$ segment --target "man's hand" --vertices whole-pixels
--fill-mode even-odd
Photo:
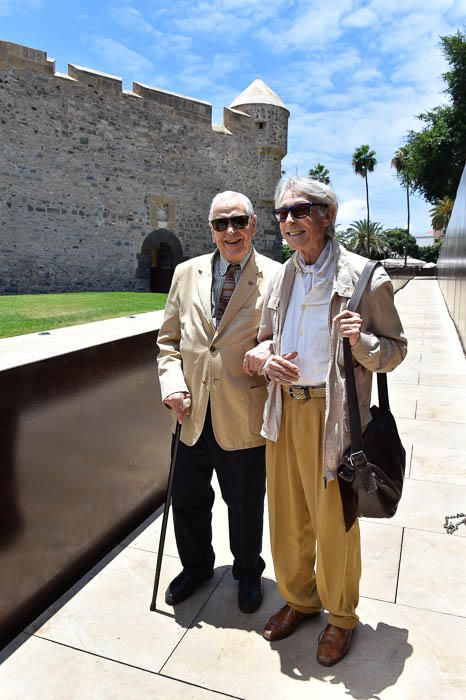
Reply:
[[[248,375],[259,374],[263,368],[266,362],[272,354],[270,350],[270,341],[265,341],[245,353],[242,370]]]
[[[163,403],[171,409],[175,411],[177,417],[177,421],[181,424],[185,416],[190,415],[191,402],[191,398],[189,393],[184,392],[177,392],[170,395],[165,399]]]
[[[335,325],[340,338],[348,337],[351,346],[353,346],[359,341],[361,324],[362,322],[361,316],[357,313],[346,310],[334,317],[333,322]]]
[[[298,357],[298,352],[291,352],[283,355],[271,355],[264,368],[265,371],[268,377],[271,381],[275,381],[281,384],[296,384],[299,379],[299,366],[290,361]]]

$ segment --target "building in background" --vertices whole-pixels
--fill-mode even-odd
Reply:
[[[238,190],[250,196],[258,216],[257,250],[276,259],[281,259],[281,237],[272,215],[273,193],[287,149],[288,111],[278,96],[262,80],[256,80],[224,110],[223,125],[212,125],[212,106],[205,102],[134,82],[132,90],[124,90],[120,78],[70,64],[67,74],[55,72],[55,63],[45,52],[0,40],[0,117],[1,121],[0,208],[0,290],[1,294],[85,290],[166,291],[177,262],[213,250],[207,219],[211,198],[221,190]]]

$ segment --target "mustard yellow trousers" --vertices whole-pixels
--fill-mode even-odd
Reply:
[[[329,481],[326,487],[323,478],[323,443],[325,399],[295,400],[283,391],[283,414],[278,442],[266,441],[267,485],[272,555],[279,592],[285,601],[295,609],[305,613],[312,613],[325,608],[329,613],[329,623],[345,628],[354,628],[359,621],[355,612],[359,599],[359,583],[361,571],[360,540],[358,522],[346,533],[337,480]]]

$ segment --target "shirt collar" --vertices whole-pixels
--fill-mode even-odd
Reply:
[[[327,241],[317,260],[314,264],[307,264],[304,259],[301,253],[297,252],[293,259],[296,267],[298,271],[304,274],[314,273],[320,273],[323,277],[328,277],[333,263],[333,248],[330,239],[327,239]]]
[[[228,261],[217,251],[218,269],[218,274],[222,276],[226,274],[228,268],[231,263]],[[242,260],[237,263],[233,263],[240,265],[241,272],[243,271],[245,266],[249,260],[252,254],[253,250],[253,246],[251,246],[249,250]]]

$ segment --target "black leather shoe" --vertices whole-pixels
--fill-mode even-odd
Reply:
[[[165,602],[169,605],[177,605],[192,595],[202,584],[213,576],[213,571],[209,571],[200,573],[194,573],[183,569],[180,574],[173,579],[166,590],[165,597]]]
[[[263,589],[261,575],[253,578],[242,577],[239,581],[238,602],[239,609],[244,613],[254,613],[261,605],[263,598]]]

